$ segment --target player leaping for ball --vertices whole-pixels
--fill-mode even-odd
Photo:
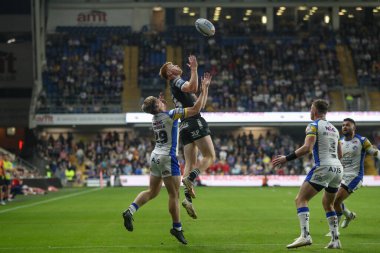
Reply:
[[[310,111],[313,122],[309,124],[306,130],[306,136],[304,145],[294,152],[286,156],[280,156],[274,159],[272,163],[276,166],[298,158],[309,153],[312,148],[315,165],[308,174],[298,193],[295,200],[296,204],[298,217],[300,222],[301,234],[295,241],[287,246],[287,248],[295,248],[312,244],[312,240],[309,230],[309,213],[308,202],[323,189],[325,189],[322,201],[331,234],[331,242],[325,247],[331,249],[338,249],[342,247],[338,235],[338,219],[333,204],[340,183],[342,178],[343,168],[339,159],[343,156],[339,140],[339,131],[330,123],[326,119],[326,114],[328,110],[328,103],[324,100],[318,99],[313,102]]]
[[[195,198],[194,183],[195,180],[199,174],[207,169],[215,160],[215,152],[208,125],[204,118],[199,113],[193,116],[181,121],[180,130],[180,137],[184,148],[185,166],[185,170],[182,181],[185,187],[185,198],[182,204],[185,208],[187,212],[192,218],[196,219],[197,216],[192,204],[192,198]],[[188,59],[189,61],[188,66],[191,70],[191,76],[189,81],[186,81],[181,78],[182,70],[178,65],[175,65],[171,62],[167,62],[161,67],[159,75],[163,78],[170,81],[170,85],[173,101],[176,107],[179,108],[192,107],[196,99],[195,93],[197,92],[198,86],[197,61],[195,56],[191,55]],[[198,166],[197,165],[197,159],[198,149],[199,149],[203,157]],[[206,103],[202,104],[204,108]]]
[[[338,218],[338,225],[343,214],[345,217],[341,225],[342,228],[346,228],[350,222],[356,218],[356,213],[349,210],[347,208],[342,202],[349,197],[352,193],[359,189],[362,184],[364,172],[364,160],[367,153],[380,159],[380,151],[377,149],[372,147],[372,145],[368,139],[357,134],[356,133],[356,122],[350,118],[343,119],[342,132],[344,136],[340,139],[343,154],[342,163],[344,169],[342,182],[335,199],[334,205]],[[330,235],[329,232],[326,236]]]
[[[179,201],[179,192],[181,175],[177,158],[177,150],[178,118],[184,119],[199,114],[204,102],[207,98],[208,90],[212,77],[209,73],[205,73],[202,79],[202,92],[193,106],[184,108],[176,108],[167,112],[166,102],[161,94],[159,98],[151,96],[146,98],[142,106],[142,110],[153,115],[152,124],[156,140],[156,144],[151,156],[151,169],[149,189],[140,193],[126,211],[123,212],[124,224],[125,228],[129,231],[133,231],[133,215],[138,209],[149,201],[157,196],[160,191],[163,180],[169,195],[169,211],[172,217],[173,227],[169,232],[174,236],[183,244],[188,244],[183,234],[182,227],[180,220]]]

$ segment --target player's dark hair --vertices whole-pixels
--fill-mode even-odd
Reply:
[[[326,114],[328,110],[329,106],[329,104],[326,100],[320,99],[318,99],[313,101],[313,104],[316,109],[319,115],[320,114]]]
[[[351,118],[346,118],[342,121],[347,121],[353,123],[356,128],[356,122]]]

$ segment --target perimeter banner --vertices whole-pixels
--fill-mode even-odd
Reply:
[[[203,186],[218,186],[249,187],[255,187],[262,186],[263,176],[241,176],[229,175],[225,176],[221,175],[203,175],[199,177]],[[300,186],[303,182],[306,175],[296,176],[280,176],[272,175],[267,177],[269,186],[282,186],[289,187],[291,186],[296,187]],[[123,174],[120,178],[120,182],[122,186],[149,186],[149,175],[138,176],[134,175],[128,176]],[[380,176],[364,176],[363,186],[380,186]]]

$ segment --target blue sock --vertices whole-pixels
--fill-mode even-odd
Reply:
[[[181,222],[175,223],[177,222],[173,222],[173,228],[177,230],[177,231],[181,231],[182,229],[182,227]]]

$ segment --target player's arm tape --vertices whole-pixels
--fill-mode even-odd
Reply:
[[[289,161],[291,161],[297,159],[297,156],[295,152],[293,152],[291,153],[286,156],[286,160]]]

